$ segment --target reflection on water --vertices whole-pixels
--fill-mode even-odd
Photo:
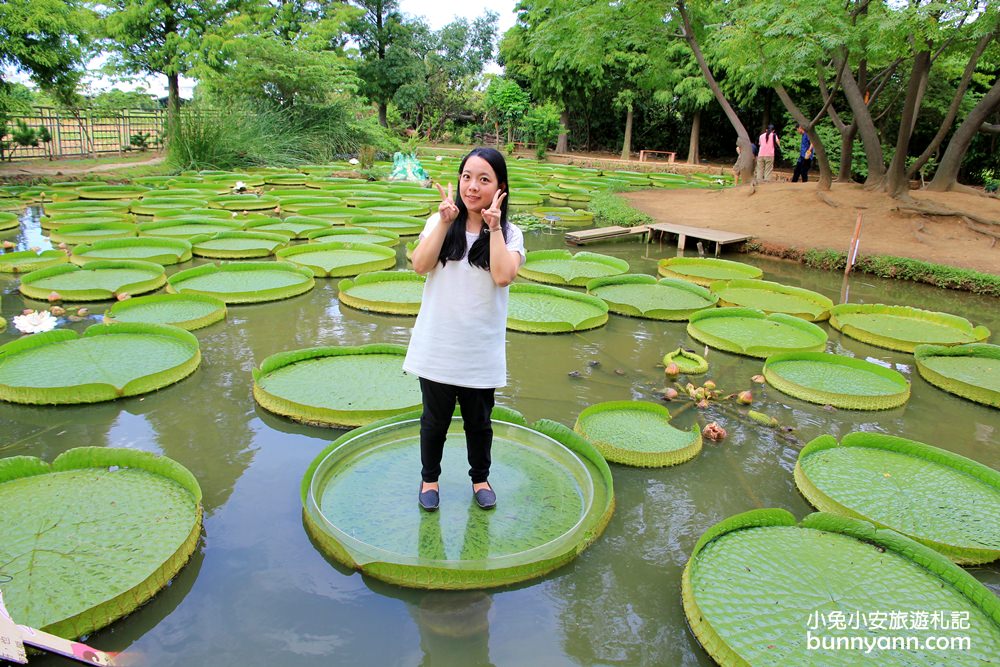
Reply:
[[[675,468],[643,470],[613,466],[618,508],[605,534],[574,562],[540,580],[484,594],[448,595],[406,590],[373,581],[332,565],[314,548],[302,526],[299,486],[307,465],[340,431],[297,424],[260,410],[252,399],[250,371],[267,355],[310,346],[408,342],[412,318],[380,315],[339,307],[335,280],[319,280],[313,291],[281,302],[231,307],[226,321],[196,332],[204,358],[199,369],[183,382],[142,397],[84,407],[33,407],[0,403],[0,456],[33,455],[49,460],[75,445],[136,447],[173,456],[196,474],[205,493],[205,533],[197,555],[168,588],[132,616],[89,638],[100,649],[133,651],[148,665],[399,665],[546,664],[711,665],[687,629],[680,601],[680,573],[694,544],[707,527],[732,514],[758,507],[784,507],[800,518],[812,510],[795,489],[791,471],[800,447],[816,436],[861,430],[897,434],[934,444],[1000,469],[999,411],[949,395],[922,381],[909,354],[873,348],[822,325],[830,334],[828,350],[896,368],[912,383],[912,399],[900,408],[876,413],[827,410],[751,383],[763,361],[709,350],[709,375],[724,393],[752,389],[755,409],[773,416],[788,430],[764,428],[742,418],[734,406],[714,405],[703,414],[678,402],[668,404],[678,429],[717,420],[730,434],[722,443],[707,442],[699,457]],[[612,316],[606,327],[577,334],[548,336],[508,333],[509,386],[498,392],[498,402],[522,411],[530,422],[546,417],[571,426],[582,409],[593,402],[628,399],[657,400],[664,381],[661,356],[681,345],[702,354],[705,348],[687,336],[685,325]],[[907,304],[955,313],[1000,333],[998,300],[858,275],[850,283],[851,301]],[[805,269],[796,264],[753,258],[769,279],[814,290],[838,300],[841,275]],[[657,259],[675,254],[674,248],[629,241],[587,247],[628,260],[635,272],[655,274]],[[3,315],[9,319],[24,307],[14,276],[0,273]],[[47,245],[33,216],[15,238],[20,248]],[[527,234],[528,249],[562,247],[561,235]],[[1000,591],[1000,569],[995,565],[970,570],[975,577]],[[168,275],[202,262],[167,268]],[[401,245],[396,267],[407,267]],[[12,341],[18,334],[9,329],[0,342]],[[63,664],[40,657],[31,664]],[[111,303],[92,305],[97,315]],[[64,325],[82,331],[87,322]]]

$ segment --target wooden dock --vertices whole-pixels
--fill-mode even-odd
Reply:
[[[668,235],[677,236],[677,247],[679,251],[684,250],[688,238],[710,241],[716,243],[715,252],[716,258],[720,255],[722,247],[727,244],[745,242],[753,237],[749,234],[688,226],[672,223],[654,223],[649,226],[649,242],[656,240],[662,241]]]
[[[590,243],[612,239],[626,238],[632,236],[641,236],[645,237],[649,232],[649,227],[645,225],[640,225],[632,227],[613,225],[614,226],[601,227],[579,231],[567,232],[565,235],[565,242],[574,245],[583,245]]]

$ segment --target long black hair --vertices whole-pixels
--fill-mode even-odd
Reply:
[[[496,175],[499,190],[507,193],[501,204],[501,233],[506,241],[508,237],[509,226],[507,220],[508,199],[510,195],[506,162],[502,154],[493,148],[480,147],[473,149],[461,162],[458,171],[460,177],[468,159],[475,156],[484,159],[491,167]],[[456,193],[455,202],[459,211],[457,216],[451,225],[442,244],[438,259],[443,266],[450,260],[458,261],[465,255],[467,244],[465,231],[468,217],[468,210],[460,194]],[[469,264],[489,271],[489,230],[484,227],[468,252]]]

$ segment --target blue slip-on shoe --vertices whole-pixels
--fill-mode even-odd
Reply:
[[[440,498],[438,490],[432,489],[424,491],[423,488],[423,483],[419,486],[418,501],[420,506],[423,510],[431,512],[436,511],[439,507]]]
[[[474,497],[476,502],[481,509],[491,509],[495,507],[497,499],[495,492],[489,487],[474,492]]]

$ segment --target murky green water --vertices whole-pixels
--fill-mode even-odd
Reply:
[[[329,564],[310,542],[302,526],[298,488],[305,467],[339,431],[299,425],[260,410],[251,397],[251,368],[275,352],[317,345],[407,342],[413,318],[371,315],[338,306],[334,281],[320,279],[312,292],[282,302],[230,307],[228,320],[195,332],[201,343],[203,364],[190,378],[149,396],[84,407],[42,408],[0,404],[0,456],[30,454],[50,460],[64,450],[81,445],[132,447],[167,454],[194,471],[205,493],[204,539],[192,560],[168,588],[134,614],[89,638],[100,649],[131,652],[145,665],[317,666],[322,665],[712,665],[687,627],[680,601],[680,574],[693,545],[705,529],[727,516],[756,507],[785,507],[800,518],[812,510],[795,489],[791,473],[800,447],[815,436],[865,430],[896,434],[935,444],[1000,469],[1000,411],[960,399],[928,385],[917,373],[911,355],[878,349],[845,337],[829,327],[829,350],[892,365],[913,383],[912,399],[901,408],[883,412],[832,411],[754,386],[755,407],[796,428],[787,435],[740,420],[726,408],[715,405],[702,414],[677,404],[675,427],[716,420],[730,432],[722,443],[707,442],[699,457],[675,468],[646,470],[613,466],[618,510],[603,536],[574,562],[538,581],[487,593],[429,593],[396,588]],[[498,402],[521,410],[530,421],[545,417],[570,425],[585,406],[606,400],[654,399],[663,382],[661,355],[680,346],[704,349],[686,335],[684,323],[663,323],[612,316],[606,327],[574,335],[508,334],[509,386],[499,392]],[[850,281],[850,301],[906,304],[963,315],[1000,335],[998,300],[858,275]],[[776,261],[750,259],[771,280],[817,290],[839,303],[841,276]],[[709,375],[725,392],[750,388],[750,377],[761,371],[762,361],[711,350]],[[656,260],[676,250],[629,241],[587,247],[628,260],[633,271],[654,274]],[[0,274],[3,315],[9,319],[26,305],[11,274]],[[562,234],[528,233],[528,249],[563,247]],[[977,578],[1000,594],[1000,566],[972,568]],[[26,248],[42,240],[32,220],[23,231],[4,235]],[[42,657],[31,664],[64,664]],[[0,342],[16,338],[12,326]],[[406,265],[400,245],[397,267]]]

